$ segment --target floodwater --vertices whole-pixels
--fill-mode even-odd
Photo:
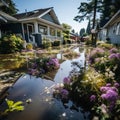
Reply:
[[[63,104],[61,101],[61,100],[56,99],[52,96],[53,88],[53,87],[59,83],[62,83],[64,77],[67,77],[72,69],[71,64],[71,62],[76,61],[80,62],[82,66],[83,65],[84,66],[85,59],[84,52],[79,55],[81,56],[75,59],[65,61],[61,64],[59,69],[53,81],[34,77],[27,74],[21,76],[13,86],[8,90],[8,94],[7,98],[14,101],[23,101],[25,108],[25,110],[21,112],[15,112],[8,114],[9,115],[5,118],[0,119],[1,120],[89,120],[88,115],[89,117],[89,112],[86,111],[82,112],[83,111],[81,107],[77,108],[77,110],[71,108],[75,107],[74,106],[74,102],[73,104],[72,101],[70,101],[64,105]],[[2,110],[6,108],[7,107],[5,102],[3,102],[0,107]],[[30,99],[33,101],[30,104],[26,103],[26,99],[27,100]],[[79,48],[78,48],[74,50],[77,50],[78,52]]]

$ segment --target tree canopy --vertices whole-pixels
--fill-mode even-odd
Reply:
[[[69,25],[65,23],[62,23],[63,31],[63,36],[64,40],[68,40],[70,36],[70,31],[72,27]]]
[[[80,32],[80,36],[84,36],[83,35],[85,32],[85,28],[81,28]]]
[[[17,10],[15,3],[11,0],[4,0],[8,5],[8,7],[3,6],[2,5],[0,9],[4,12],[10,15],[16,14],[18,12],[18,8]]]
[[[120,8],[119,9],[120,1],[120,0],[88,0],[88,2],[82,2],[78,8],[78,15],[74,17],[74,20],[78,21],[79,22],[80,22],[86,19],[91,19],[92,22],[93,20],[93,13],[95,9],[94,9],[96,6],[96,10],[97,14],[98,12],[100,13],[100,17],[99,17],[101,25],[102,26],[117,12]],[[96,5],[95,7],[95,3],[96,1]]]

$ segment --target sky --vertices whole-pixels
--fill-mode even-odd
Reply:
[[[16,4],[16,8],[19,9],[19,13],[24,12],[25,12],[25,9],[27,9],[27,11],[31,11],[36,9],[45,8],[53,7],[54,10],[57,16],[60,23],[63,24],[61,23],[66,23],[72,27],[75,31],[79,33],[79,32],[81,28],[85,28],[86,29],[88,22],[89,21],[84,21],[80,23],[75,21],[76,20],[73,20],[76,15],[77,17],[78,13],[78,9],[77,9],[80,5],[81,2],[87,2],[87,0],[23,0],[25,1],[21,0],[14,0],[12,1]]]

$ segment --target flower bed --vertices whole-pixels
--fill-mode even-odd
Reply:
[[[79,68],[79,71],[71,71],[71,73],[63,79],[63,86],[59,85],[54,88],[54,90],[53,94],[55,98],[57,98],[61,99],[64,104],[70,100],[72,100],[76,106],[81,107],[85,110],[89,110],[91,114],[90,120],[97,116],[97,119],[104,120],[109,120],[120,119],[120,77],[119,72],[120,74],[120,51],[117,49],[108,45],[106,45],[107,47],[102,48],[100,47],[92,49],[87,57],[89,58],[87,58],[89,62],[88,69],[84,70],[79,65],[75,65]]]

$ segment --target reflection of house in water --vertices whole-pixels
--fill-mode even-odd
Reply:
[[[108,39],[110,43],[116,44],[120,44],[120,9],[108,22],[104,25],[102,29],[99,33],[99,38],[100,40],[104,40],[105,42],[106,38]]]
[[[14,17],[18,20],[17,21],[13,23],[13,22],[6,23],[2,24],[2,31],[5,33],[14,33],[19,35],[23,37],[26,41],[36,45],[39,46],[41,46],[43,38],[44,39],[49,39],[51,41],[58,40],[62,41],[62,27],[52,7],[51,8],[39,9],[28,12],[20,13],[13,16]]]

